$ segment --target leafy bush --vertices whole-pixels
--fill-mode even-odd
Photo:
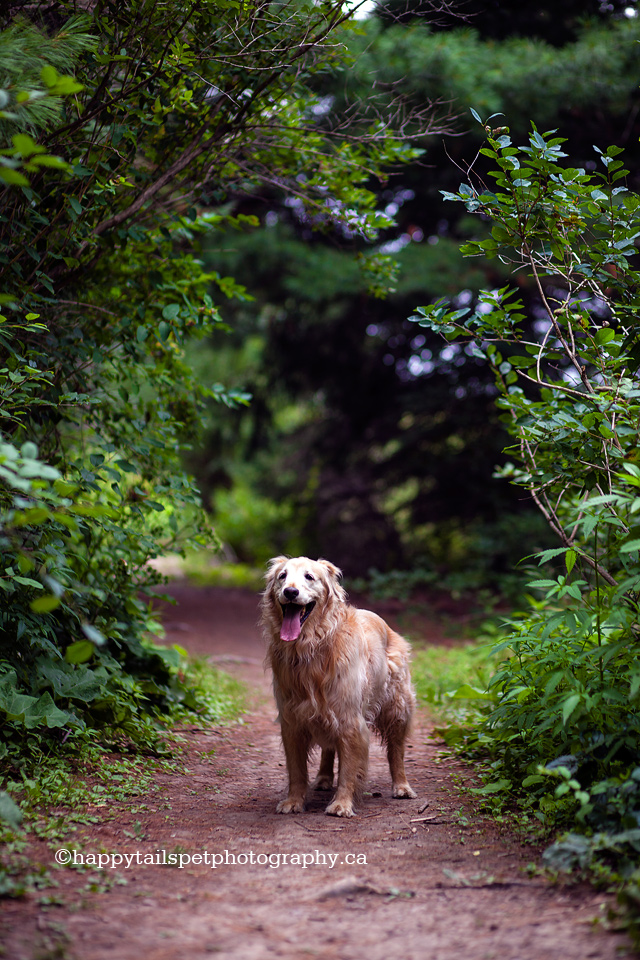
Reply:
[[[504,420],[515,441],[510,453],[517,458],[502,473],[531,495],[559,540],[559,547],[541,553],[540,562],[562,561],[562,573],[529,583],[538,596],[529,612],[514,616],[500,648],[509,655],[488,684],[494,702],[479,737],[483,747],[493,755],[492,776],[502,790],[530,797],[544,823],[570,825],[598,837],[588,849],[601,861],[638,864],[640,800],[637,789],[640,754],[640,629],[638,623],[640,591],[640,467],[637,462],[640,394],[635,373],[640,362],[637,316],[640,274],[635,265],[636,239],[640,234],[640,196],[628,191],[619,147],[597,152],[601,173],[563,166],[562,139],[534,130],[526,147],[515,148],[506,129],[490,130],[487,145],[481,152],[492,164],[490,189],[474,171],[453,198],[492,221],[491,236],[462,247],[467,254],[501,258],[531,274],[539,292],[539,314],[531,328],[514,291],[507,288],[483,292],[475,309],[450,310],[443,302],[419,309],[413,321],[441,331],[448,341],[463,339],[492,366]]]
[[[150,735],[142,717],[183,698],[185,693],[176,677],[180,658],[178,651],[155,647],[140,638],[140,625],[149,630],[157,626],[143,602],[123,589],[145,585],[143,577],[133,577],[124,562],[112,559],[110,577],[104,576],[101,583],[81,582],[83,547],[93,534],[91,524],[98,518],[112,519],[116,514],[108,506],[74,497],[77,488],[63,479],[58,470],[39,461],[35,444],[26,441],[19,451],[9,443],[0,443],[3,521],[0,539],[4,572],[0,587],[8,603],[0,618],[0,712],[7,742],[0,744],[0,757],[9,755],[12,735],[19,738],[27,732],[67,727],[67,732],[84,730],[90,712],[92,724],[113,724],[130,737]]]

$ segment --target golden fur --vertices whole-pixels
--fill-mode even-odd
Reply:
[[[308,785],[308,754],[315,743],[322,748],[319,772],[312,786],[316,791],[333,789],[335,753],[339,756],[337,792],[325,810],[330,815],[352,817],[354,800],[362,792],[368,771],[369,727],[377,731],[386,745],[395,798],[415,798],[404,771],[404,748],[415,705],[409,670],[409,644],[376,614],[349,606],[340,583],[341,571],[328,561],[279,556],[270,561],[261,607],[267,650],[266,662],[270,664],[289,779],[288,797],[276,806],[279,813],[302,812]]]

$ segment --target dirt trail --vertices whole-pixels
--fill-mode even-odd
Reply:
[[[263,672],[255,599],[240,591],[200,590],[179,584],[172,589],[181,605],[166,612],[167,641],[211,658],[250,685],[249,708],[242,725],[220,730],[195,728],[188,732],[188,775],[162,774],[160,793],[149,795],[145,809],[120,804],[92,829],[84,852],[126,853],[135,858],[130,869],[117,868],[126,885],[115,884],[105,893],[87,893],[76,870],[59,869],[59,895],[67,905],[42,913],[34,899],[5,905],[1,956],[15,960],[52,958],[158,960],[219,956],[237,960],[316,957],[325,960],[382,960],[399,954],[405,960],[607,960],[628,955],[625,938],[592,921],[604,918],[604,897],[585,886],[555,888],[539,877],[529,878],[523,869],[537,854],[474,814],[473,804],[457,792],[451,775],[469,776],[455,760],[439,758],[428,719],[422,716],[409,750],[408,773],[419,799],[392,801],[386,760],[377,744],[372,751],[368,794],[356,819],[345,821],[324,816],[325,795],[319,795],[302,816],[276,816],[274,807],[285,791],[285,767],[268,682]],[[179,868],[157,863],[171,854],[208,858]],[[42,846],[42,861],[50,863],[52,854]],[[212,869],[214,855],[222,861]]]

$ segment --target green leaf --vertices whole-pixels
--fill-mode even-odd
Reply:
[[[38,455],[38,448],[34,443],[30,442],[25,442],[20,449],[21,456],[25,459],[36,459]],[[29,319],[29,316],[26,317]]]
[[[55,704],[50,694],[46,691],[29,710],[25,712],[24,717],[25,726],[31,729],[43,723],[49,728],[57,728],[66,726],[71,718],[69,713],[58,708]]]
[[[13,134],[12,141],[13,145],[17,152],[24,157],[28,157],[34,154],[44,152],[45,148],[35,142],[31,136],[21,133]]]
[[[502,778],[497,781],[489,783],[481,788],[473,788],[469,791],[473,794],[481,796],[491,795],[504,792],[508,792],[511,789],[512,785],[511,781],[505,778]]]
[[[581,701],[582,698],[580,694],[573,694],[564,701],[562,714],[563,718],[563,722],[565,726],[573,713]]]
[[[73,77],[65,75],[57,76],[57,79],[50,89],[51,93],[57,96],[67,96],[81,91],[85,88],[81,83],[77,82]]]
[[[94,654],[94,644],[88,640],[83,641],[78,641],[73,643],[68,646],[65,652],[65,661],[70,664],[81,664],[86,662],[91,659]]]
[[[41,590],[44,589],[42,583],[27,577],[13,575],[12,580],[26,586],[34,588]]]
[[[14,670],[0,678],[0,710],[4,711],[7,719],[23,726],[27,729],[33,729],[42,724],[50,728],[66,726],[70,719],[70,714],[57,708],[48,690],[40,698],[18,693],[16,689],[16,675]]]
[[[46,155],[37,155],[33,160],[32,163],[38,167],[46,167],[54,169],[68,170],[71,169],[69,164],[61,158],[57,156],[44,154]]]
[[[523,788],[527,788],[531,786],[537,785],[545,782],[545,778],[543,776],[536,774],[525,777],[522,783]]]
[[[31,525],[36,526],[42,524],[43,522],[51,517],[51,511],[46,507],[33,507],[16,516],[16,522],[19,518],[20,525]]]
[[[162,317],[168,321],[172,321],[176,319],[180,311],[180,305],[177,303],[173,303],[164,307],[162,311]]]
[[[594,339],[599,346],[605,345],[615,339],[616,335],[615,331],[610,328],[601,328],[596,331]]]
[[[61,598],[52,594],[48,594],[35,600],[30,603],[31,610],[35,613],[47,613],[53,611],[61,604]]]
[[[115,461],[119,468],[127,473],[134,474],[138,474],[138,468],[132,464],[128,461],[123,459],[119,459]]]
[[[0,791],[0,819],[15,829],[19,828],[22,821],[22,814],[19,807],[15,803],[11,797],[5,791]]]
[[[549,562],[549,560],[553,559],[558,556],[567,552],[567,548],[563,547],[561,548],[552,548],[541,552],[535,555],[539,558],[539,566]]]
[[[633,539],[623,544],[619,549],[620,553],[625,554],[635,552],[640,550],[640,539]]]
[[[41,78],[46,85],[50,87],[56,83],[58,79],[58,75],[57,71],[53,66],[49,65],[44,65],[41,71]]]
[[[29,187],[29,180],[21,172],[0,165],[0,180],[11,186],[20,186]]]
[[[474,687],[467,683],[465,683],[459,687],[453,692],[449,694],[452,698],[459,699],[472,699],[489,701],[493,699],[491,694],[484,690]]]

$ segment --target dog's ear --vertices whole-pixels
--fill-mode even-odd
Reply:
[[[267,567],[267,571],[265,575],[265,578],[268,582],[273,576],[278,567],[287,562],[290,558],[286,556],[282,555],[274,558],[268,561]]]
[[[342,571],[335,565],[329,561],[320,558],[317,562],[326,568],[329,574],[329,585],[330,595],[341,601],[346,601],[346,593],[340,582],[342,578]]]
[[[265,575],[265,588],[261,595],[261,608],[263,615],[263,623],[267,618],[267,612],[274,607],[276,603],[275,596],[275,587],[277,574],[278,570],[289,558],[285,556],[278,556],[268,561],[267,568]]]
[[[331,562],[321,558],[317,562],[321,564],[327,568],[332,577],[338,581],[341,580],[343,575],[341,570]]]

